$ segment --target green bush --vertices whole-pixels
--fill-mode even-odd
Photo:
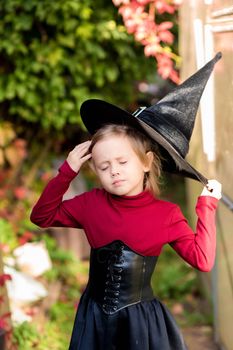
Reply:
[[[196,271],[179,258],[175,252],[168,246],[164,248],[164,249],[160,257],[159,257],[155,271],[153,275],[152,282],[155,294],[161,299],[166,300],[182,300],[187,293],[193,293],[197,288],[197,275]]]
[[[27,322],[23,322],[21,325],[14,327],[13,334],[13,343],[18,346],[17,347],[18,350],[31,350],[37,346],[40,342],[40,338],[41,338],[36,328],[33,324]]]
[[[10,249],[11,250],[17,247],[18,246],[18,242],[13,228],[11,224],[7,220],[0,218],[0,243],[8,245]]]
[[[4,103],[4,120],[8,115],[16,121],[22,120],[38,124],[45,129],[55,128],[61,130],[67,124],[78,124],[78,120],[80,104],[87,98],[102,98],[123,104],[134,100],[135,92],[132,86],[137,79],[145,79],[149,72],[154,72],[155,61],[144,57],[143,48],[135,44],[132,36],[128,35],[119,15],[111,1],[105,0],[92,1],[88,0],[79,1],[73,0],[57,1],[39,0],[7,0],[0,3],[1,20],[0,25],[0,55],[1,65],[0,86],[0,103]]]

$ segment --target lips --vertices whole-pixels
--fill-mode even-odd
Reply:
[[[118,179],[120,180],[115,180],[112,184],[115,186],[121,185],[124,181],[125,180],[122,180]]]

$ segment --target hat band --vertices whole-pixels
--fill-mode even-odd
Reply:
[[[187,154],[189,149],[189,143],[185,136],[176,128],[171,124],[168,122],[163,118],[157,114],[147,110],[145,110],[137,117],[151,127],[163,137],[165,138],[167,142],[171,144],[184,159]]]

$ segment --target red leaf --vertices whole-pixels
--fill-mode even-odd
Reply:
[[[169,5],[168,5],[166,1],[161,1],[157,0],[155,3],[156,8],[159,14],[163,14],[163,13],[167,12],[171,14],[173,14],[175,12],[176,8],[175,6]]]
[[[53,176],[53,175],[51,171],[47,171],[45,172],[41,175],[41,179],[42,181],[47,183]]]
[[[151,0],[137,0],[138,3],[144,6],[145,6],[152,2]]]
[[[149,57],[150,56],[155,56],[159,50],[160,46],[159,44],[154,43],[150,45],[146,45],[144,49],[145,56]]]
[[[29,231],[25,231],[23,235],[18,239],[20,245],[22,245],[26,243],[34,237],[33,233],[32,233]]]
[[[8,320],[5,320],[11,316],[11,312],[10,314],[9,312],[4,314],[0,317],[0,329],[8,330],[6,329],[9,327],[8,322]]]
[[[25,188],[21,186],[20,187],[16,187],[14,190],[14,194],[16,198],[20,200],[25,198],[26,196],[26,188]]]
[[[77,310],[79,306],[79,302],[80,303],[78,299],[77,303],[76,301],[74,305],[75,310]]]
[[[172,71],[170,73],[169,77],[174,83],[179,84],[180,82],[180,78],[178,72],[176,70],[172,69]]]
[[[27,143],[26,140],[18,138],[19,139],[14,140],[14,142],[13,143],[17,150],[18,156],[22,159],[23,159],[27,156],[27,152],[26,147]]]
[[[5,329],[3,330],[7,329],[8,325],[7,321],[1,318],[0,319],[0,329]]]
[[[161,31],[163,32],[159,32],[158,35],[161,41],[165,42],[169,44],[172,44],[174,40],[174,37],[172,33],[168,31]]]
[[[4,243],[0,243],[0,250],[5,253],[9,253],[10,249],[9,245],[8,245]]]
[[[0,198],[4,198],[6,195],[6,189],[5,188],[1,188],[0,191]]]
[[[158,73],[165,79],[169,78],[178,84],[179,80],[178,74],[174,69],[174,64],[171,58],[175,59],[175,55],[171,52],[165,52],[161,42],[169,44],[173,44],[174,37],[170,30],[173,26],[172,21],[166,21],[159,24],[155,22],[158,14],[162,14],[166,12],[173,15],[183,0],[173,0],[168,2],[167,0],[113,0],[114,5],[119,7],[119,13],[122,15],[124,23],[129,34],[134,34],[135,39],[144,46],[144,52],[146,56],[154,56],[157,61]]]
[[[161,31],[167,30],[172,28],[173,27],[173,23],[169,21],[165,21],[158,25],[158,30]]]
[[[12,277],[8,274],[1,274],[0,277],[0,286],[3,286],[7,280],[12,280]]]
[[[121,5],[122,4],[128,4],[129,0],[112,0],[114,5],[117,6]]]
[[[157,57],[158,63],[158,71],[161,76],[165,79],[169,78],[174,82],[177,84],[178,84],[180,80],[179,79],[178,72],[175,71],[173,67],[173,62],[171,59],[171,58],[164,54],[165,55],[160,55]]]

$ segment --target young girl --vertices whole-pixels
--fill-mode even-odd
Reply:
[[[189,264],[202,271],[210,271],[214,263],[216,238],[215,221],[215,212],[218,200],[221,196],[221,185],[214,179],[207,183],[197,201],[196,211],[198,218],[195,234],[188,225],[178,206],[158,198],[161,167],[164,168],[164,157],[168,157],[169,161],[183,158],[172,145],[172,151],[161,138],[162,131],[158,133],[156,123],[156,138],[152,137],[151,125],[142,130],[132,116],[122,117],[120,110],[95,100],[95,111],[100,104],[104,107],[93,130],[89,126],[88,131],[97,130],[91,140],[78,145],[70,153],[61,167],[57,176],[49,182],[32,211],[31,220],[41,227],[61,226],[83,228],[91,247],[89,281],[80,301],[75,321],[69,350],[182,350],[186,349],[182,336],[173,318],[167,309],[153,294],[150,282],[158,257],[164,245],[168,243]],[[68,188],[71,181],[78,173],[81,167],[87,160],[91,161],[92,167],[99,179],[102,187],[82,194],[68,200],[62,200],[64,194]],[[189,173],[193,176],[202,176],[187,163],[180,161],[180,172]],[[83,121],[88,124],[84,108],[82,112]],[[112,114],[105,113],[107,106],[112,107]],[[180,137],[181,131],[177,132],[173,126],[175,137]],[[165,151],[161,160],[158,151]],[[84,106],[90,106],[93,101]]]

